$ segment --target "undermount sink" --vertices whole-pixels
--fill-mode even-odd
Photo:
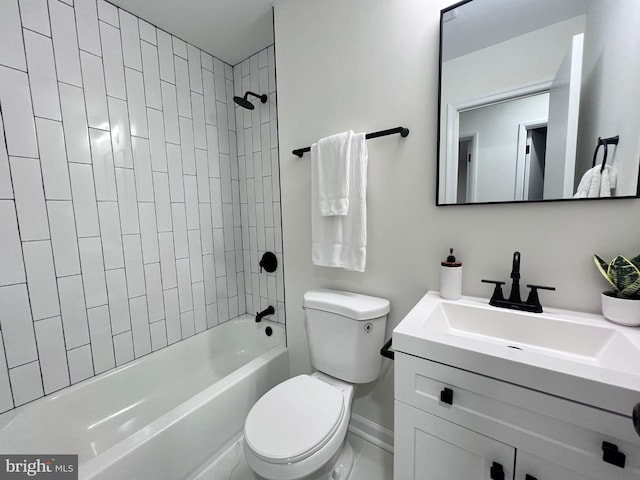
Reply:
[[[640,329],[615,325],[598,315],[548,308],[542,313],[532,313],[493,307],[485,299],[466,297],[456,301],[443,300],[437,292],[428,292],[394,330],[393,345],[395,350],[521,385],[537,390],[553,389],[555,394],[629,416],[633,407],[640,399]]]

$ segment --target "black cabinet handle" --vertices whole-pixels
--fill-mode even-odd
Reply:
[[[625,467],[626,459],[626,455],[618,450],[617,446],[606,441],[602,443],[603,456],[602,458],[604,462],[609,463],[618,467],[623,468]]]
[[[634,406],[632,414],[634,428],[637,434],[640,435],[640,403],[638,403]]]
[[[449,388],[444,388],[440,393],[440,401],[447,404],[452,405],[453,401],[453,390]]]
[[[504,470],[502,465],[496,462],[493,462],[492,466],[490,468],[490,479],[495,480],[504,480],[505,478]]]
[[[537,480],[537,478],[531,475],[527,474],[525,476],[525,480]]]

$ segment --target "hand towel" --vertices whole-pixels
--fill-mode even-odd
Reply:
[[[603,170],[601,165],[597,165],[586,171],[579,184],[574,198],[586,198],[611,197],[611,190],[615,188],[617,177],[617,173],[615,169],[607,164]]]
[[[366,194],[368,157],[365,134],[360,133],[351,135],[350,146],[351,159],[349,173],[349,208],[346,215],[322,216],[319,205],[317,188],[311,188],[312,253],[312,260],[314,265],[341,268],[352,271],[364,272],[366,264],[367,234],[366,225],[367,218],[366,205]],[[316,175],[316,169],[312,167],[312,177]],[[312,178],[312,185],[318,179]]]
[[[315,171],[316,185],[318,192],[318,198],[321,216],[346,215],[349,208],[349,178],[351,158],[351,139],[354,134],[351,130],[321,139],[312,145],[311,155],[313,167]]]

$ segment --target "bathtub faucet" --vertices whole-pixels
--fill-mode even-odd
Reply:
[[[266,309],[260,312],[257,312],[255,318],[255,322],[259,322],[263,319],[262,318],[268,315],[271,315],[275,313],[275,310],[273,306],[268,306]]]

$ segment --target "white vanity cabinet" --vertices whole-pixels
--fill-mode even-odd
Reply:
[[[395,423],[394,480],[623,480],[640,479],[640,439],[635,432],[630,417],[614,413],[463,369],[396,351],[395,358]],[[624,456],[624,468],[610,462],[621,464]]]

